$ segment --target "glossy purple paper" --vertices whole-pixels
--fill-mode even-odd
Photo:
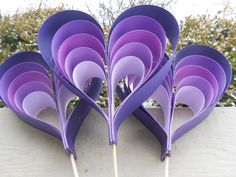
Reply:
[[[131,8],[122,13],[115,21],[111,28],[107,45],[102,30],[98,23],[89,15],[79,11],[70,10],[57,13],[46,20],[40,29],[38,39],[40,54],[35,52],[25,52],[14,55],[0,66],[0,95],[2,99],[19,117],[33,126],[61,139],[67,152],[75,154],[74,144],[78,131],[92,107],[103,116],[107,124],[110,144],[117,143],[117,133],[122,122],[132,113],[155,135],[162,145],[162,160],[166,155],[170,155],[171,145],[176,140],[207,117],[226,90],[231,80],[231,68],[227,60],[221,53],[207,46],[197,45],[188,46],[176,52],[179,35],[179,27],[173,15],[164,9],[156,6],[148,5],[144,5]],[[173,112],[177,103],[187,104],[193,113],[193,117],[188,120],[172,132]],[[162,124],[141,105],[150,97],[159,102],[164,114],[164,124]],[[37,118],[38,113],[48,107],[57,111],[60,129],[50,123]],[[96,102],[101,89],[102,83],[106,84],[108,95],[109,111],[108,116]],[[78,103],[70,115],[66,114],[68,102],[76,96],[80,98]],[[169,57],[165,52],[168,39],[174,53]],[[116,92],[123,102],[116,108],[115,105]],[[123,78],[124,82],[122,88],[118,84]]]

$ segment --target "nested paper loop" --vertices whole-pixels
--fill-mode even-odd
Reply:
[[[164,159],[165,155],[170,153],[171,149],[171,144],[173,143],[185,133],[197,125],[207,117],[223,94],[230,82],[232,71],[227,59],[217,51],[207,46],[195,45],[188,46],[180,50],[175,57],[175,66],[173,69],[173,75],[169,73],[162,84],[154,93],[151,97],[152,98],[159,102],[164,114],[164,126],[158,120],[154,120],[154,116],[142,107],[134,111],[134,115],[158,138],[162,145],[162,159]],[[186,121],[175,130],[172,133],[172,123],[174,120],[173,113],[175,106],[180,103],[186,105],[193,111],[193,116]],[[119,89],[119,94],[123,99],[131,92],[123,93]],[[168,94],[168,90],[172,90],[170,95]],[[156,133],[163,134],[160,136]],[[170,78],[172,78],[172,82],[170,82]]]
[[[143,30],[151,32],[157,36],[161,42],[163,50],[166,46],[166,35],[164,30],[160,23],[152,18],[151,18],[147,16],[139,15],[134,15],[136,16],[127,17],[117,24],[112,32],[109,37],[109,45],[108,52],[110,53],[111,50],[114,46],[116,42],[123,35],[131,31],[138,30]],[[111,56],[110,56],[111,58],[113,57]]]
[[[160,40],[156,35],[151,32],[144,30],[135,30],[128,32],[120,37],[112,49],[110,54],[108,54],[112,57],[110,59],[112,60],[114,55],[118,50],[120,48],[126,44],[129,43],[134,42],[138,42],[143,44],[147,46],[152,53],[153,58],[153,62],[152,67],[153,68],[159,64],[164,54],[164,52],[162,51],[166,50],[162,48],[162,45]]]

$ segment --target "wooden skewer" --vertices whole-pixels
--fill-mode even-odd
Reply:
[[[75,160],[74,155],[72,154],[70,154],[70,159],[72,166],[74,174],[74,177],[79,177],[77,166]]]
[[[112,148],[113,158],[113,165],[114,173],[114,177],[118,177],[118,173],[117,162],[117,157],[116,148],[116,144],[112,144]]]
[[[169,156],[166,156],[165,159],[165,177],[169,177]]]

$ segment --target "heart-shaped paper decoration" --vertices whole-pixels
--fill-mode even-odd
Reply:
[[[108,125],[110,143],[117,143],[117,131],[122,121],[145,101],[157,88],[161,84],[171,68],[171,61],[164,57],[167,36],[174,45],[172,37],[169,37],[171,31],[166,31],[158,21],[148,16],[143,15],[142,13],[123,21],[125,23],[131,20],[142,20],[141,24],[137,23],[131,28],[126,29],[121,32],[119,28],[124,24],[114,24],[110,42],[108,46],[109,50],[107,54],[104,36],[100,26],[92,17],[82,12],[70,10],[57,13],[47,19],[40,29],[38,37],[39,46],[42,56],[34,52],[27,52],[18,54],[10,58],[1,65],[1,96],[4,102],[20,116],[23,120],[40,129],[62,139],[65,149],[69,152],[75,154],[74,147],[74,143],[76,135],[83,121],[90,110],[90,106],[97,110],[104,118]],[[115,90],[119,81],[127,76],[130,84],[132,84],[133,90],[117,109],[114,108],[114,102]],[[43,121],[37,118],[38,113],[49,106],[57,112],[60,127],[56,127],[49,122]],[[95,101],[100,91],[102,82],[106,83],[108,92],[109,110],[108,117],[103,110]],[[76,94],[80,99],[78,105],[68,118],[66,116],[66,109],[69,102]],[[151,6],[149,7],[162,11],[159,15],[165,16],[168,12],[159,7]],[[142,26],[146,23],[152,26],[148,28]],[[46,63],[49,67],[52,74],[51,78]],[[170,16],[170,20],[175,19]]]
[[[179,36],[179,28],[176,20],[171,13],[160,7],[149,5],[143,5],[131,8],[122,13],[115,21],[110,31],[108,45],[106,45],[104,34],[98,23],[88,14],[78,11],[71,10],[60,12],[48,18],[41,27],[38,36],[39,49],[42,55],[32,52],[28,52],[15,55],[0,67],[1,85],[0,94],[5,103],[26,121],[30,124],[62,139],[65,149],[74,154],[74,143],[77,132],[91,107],[98,111],[104,118],[107,123],[109,131],[109,140],[111,144],[117,143],[117,135],[119,127],[124,120],[131,112],[160,140],[162,147],[162,159],[171,152],[171,144],[186,132],[198,124],[208,115],[229,85],[231,77],[231,68],[225,57],[214,49],[205,46],[195,45],[182,49],[175,55],[176,48]],[[171,132],[174,108],[179,102],[188,105],[193,112],[194,116],[182,125],[173,133]],[[61,128],[59,129],[47,122],[42,121],[35,118],[38,112],[45,107],[51,107],[57,111]],[[150,97],[159,102],[164,112],[164,126],[141,105]],[[102,82],[106,84],[108,93],[109,111],[108,116],[95,101],[101,89]],[[66,115],[66,108],[68,103],[76,94],[81,100],[68,118]],[[174,52],[170,59],[165,52],[167,41],[168,40]],[[115,95],[116,91],[123,101],[116,109],[115,105]],[[126,81],[123,88],[119,88],[118,83],[122,80]],[[52,78],[48,73],[46,62],[52,73]],[[43,101],[33,102],[39,98]],[[50,84],[53,83],[53,92]]]
[[[200,45],[191,45],[180,50],[175,57],[172,57],[174,63],[173,64],[172,69],[166,77],[164,81],[152,95],[151,98],[157,101],[160,105],[163,111],[164,117],[164,123],[163,125],[150,113],[142,106],[133,113],[157,138],[160,142],[162,146],[162,159],[164,159],[165,155],[170,155],[171,148],[171,144],[185,133],[205,119],[215,106],[216,104],[223,95],[230,83],[232,75],[232,70],[230,65],[226,58],[219,52],[209,47]],[[145,28],[154,33],[156,32],[160,35],[160,31],[154,29],[151,24],[147,19],[143,20],[135,15],[144,15],[156,20],[161,24],[167,35],[174,51],[178,41],[179,32],[178,25],[172,15],[161,8],[159,9],[153,6],[137,6],[124,12],[118,17],[113,26],[117,27],[118,34],[122,35],[124,31],[131,29],[136,25],[140,25],[140,28]],[[172,133],[173,112],[177,103],[187,104],[193,113],[194,116],[180,126]],[[123,101],[133,90],[132,83],[127,82],[123,92],[119,87],[117,90],[118,94]],[[116,30],[111,28],[110,43],[112,46],[113,32],[116,34]],[[164,59],[169,58],[164,56]]]
[[[231,66],[225,57],[217,51],[209,47],[200,45],[191,45],[180,50],[175,57],[175,65],[173,69],[174,76],[170,75],[173,82],[169,82],[169,77],[167,77],[160,87],[155,91],[151,97],[159,103],[164,113],[164,126],[150,113],[143,107],[141,107],[134,112],[134,115],[158,138],[162,146],[162,159],[164,159],[165,155],[170,155],[171,145],[173,143],[185,133],[197,125],[205,119],[213,109],[226,90],[230,83],[232,75]],[[175,107],[179,103],[187,105],[191,110],[194,115],[181,125],[172,133],[173,112]],[[126,95],[130,93],[130,89],[126,86],[126,93],[123,93],[120,88],[118,91],[120,96],[124,99]]]
[[[90,110],[90,106],[84,101],[80,101],[79,103],[69,116],[66,115],[68,105],[71,99],[76,96],[66,88],[54,74],[50,74],[47,65],[40,54],[35,52],[23,52],[15,55],[2,64],[0,68],[0,74],[1,78],[0,83],[0,91],[2,99],[10,109],[16,112],[17,115],[26,122],[33,126],[42,130],[62,140],[65,150],[69,153],[73,153],[75,156],[74,144],[77,132]],[[38,118],[40,112],[48,108],[52,109],[56,112],[58,119],[54,121],[60,122],[59,128],[52,123]],[[87,89],[87,93],[91,98],[96,99],[100,90],[93,90],[94,86],[92,85]]]
[[[167,11],[161,8],[154,6],[141,6],[138,8],[149,8],[159,13],[153,19],[151,15],[146,15],[140,12],[131,17],[130,15],[123,19],[117,19],[111,30],[107,55],[104,36],[99,25],[89,16],[81,12],[75,11],[66,11],[58,13],[50,17],[42,26],[39,32],[39,47],[42,54],[53,71],[65,86],[82,99],[86,101],[94,108],[101,113],[107,122],[109,130],[109,137],[110,143],[117,143],[117,131],[122,121],[145,101],[156,89],[160,85],[171,68],[171,61],[164,59],[164,53],[166,45],[166,40],[168,37],[175,50],[177,37],[173,36],[174,31],[164,29],[163,26],[167,26],[168,24],[163,25],[162,17],[166,16],[169,21],[177,24],[173,16]],[[90,83],[92,78],[97,78],[98,81],[106,83],[108,93],[109,111],[108,117],[101,108],[84,92],[83,88],[88,82]],[[131,85],[132,84],[133,90],[125,100],[121,104],[119,107],[115,108],[114,104],[115,91],[119,81],[126,77]],[[136,23],[127,26],[131,21]]]

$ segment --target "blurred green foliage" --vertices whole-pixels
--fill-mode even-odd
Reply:
[[[227,92],[221,100],[218,106],[236,106],[236,37],[236,19],[228,19],[221,17],[220,13],[213,18],[209,18],[211,16],[205,15],[194,17],[190,16],[185,18],[185,20],[180,22],[180,34],[179,49],[187,45],[196,43],[197,44],[203,44],[211,46],[217,49],[221,52],[228,58],[231,63],[233,67],[233,78],[230,87]],[[7,15],[8,16],[0,16],[0,62],[2,62],[9,57],[14,54],[21,51],[38,51],[37,42],[37,33],[39,28],[46,18],[55,13],[62,10],[66,9],[63,5],[55,8],[43,7],[39,7],[35,9],[30,9],[22,13],[17,13],[11,16]],[[103,107],[107,107],[107,95],[106,90],[104,85],[100,97],[97,103]],[[76,102],[76,100],[71,102],[70,106],[73,106]],[[0,101],[0,107],[5,106]]]
[[[43,22],[51,15],[66,8],[63,6],[58,6],[60,7],[52,8],[47,8],[39,7],[35,9],[30,9],[23,13],[17,13],[11,16],[10,15],[2,16],[0,14],[0,60],[1,62],[8,58],[10,56],[18,52],[27,51],[38,51],[37,40],[37,34],[40,27]]]

